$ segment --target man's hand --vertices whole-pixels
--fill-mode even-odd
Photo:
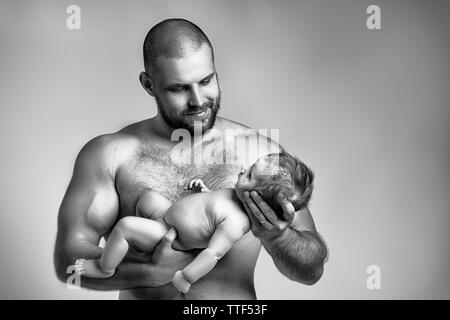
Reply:
[[[250,193],[247,190],[244,194],[243,202],[245,209],[246,207],[247,214],[251,222],[251,229],[254,235],[262,240],[269,240],[280,236],[293,221],[295,210],[293,206],[290,202],[281,200],[280,203],[283,209],[283,215],[284,220],[280,219],[273,210],[255,190]]]
[[[172,244],[177,235],[176,230],[171,227],[164,237],[155,249],[152,255],[150,264],[152,268],[152,286],[156,287],[164,285],[172,281],[175,272],[182,269],[192,261],[193,261],[197,254],[197,250],[185,251],[180,251],[172,249]]]
[[[290,279],[304,284],[311,285],[317,282],[320,278],[323,272],[323,267],[327,254],[327,249],[325,244],[316,232],[308,210],[303,212],[304,217],[300,219],[300,214],[296,213],[292,203],[282,199],[279,202],[283,209],[283,218],[287,220],[281,220],[265,201],[254,190],[250,193],[244,192],[243,202],[252,225],[251,229],[254,235],[261,240],[264,247],[270,255],[279,271]]]

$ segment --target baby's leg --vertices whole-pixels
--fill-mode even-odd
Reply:
[[[130,243],[134,245],[145,252],[151,252],[160,241],[168,230],[165,225],[159,222],[139,217],[129,216],[118,221],[106,243],[102,257],[97,260],[77,260],[76,264],[80,274],[88,277],[97,278],[107,278],[113,275],[116,268],[123,259],[128,251]]]
[[[244,223],[238,219],[226,218],[223,222],[218,225],[208,244],[207,248],[201,251],[193,261],[182,270],[176,271],[172,281],[174,285],[180,292],[187,293],[191,285],[211,271],[217,263],[232,247],[243,235],[247,230],[246,223]]]
[[[158,193],[154,191],[149,190],[142,195],[139,199],[136,205],[136,215],[142,217],[155,220],[162,219],[167,210],[172,204],[170,200]]]

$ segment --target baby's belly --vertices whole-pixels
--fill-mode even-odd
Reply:
[[[184,249],[205,248],[214,232],[216,227],[211,219],[205,211],[204,206],[191,200],[192,201],[179,201],[172,205],[166,213],[163,220],[170,226],[173,226],[177,232],[177,241],[181,243]]]

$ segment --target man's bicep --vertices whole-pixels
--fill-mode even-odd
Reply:
[[[98,141],[93,145],[90,143],[84,147],[77,158],[73,176],[65,195],[59,211],[58,224],[58,232],[57,247],[62,245],[67,255],[72,256],[78,256],[83,253],[89,254],[88,250],[96,251],[93,248],[89,249],[89,244],[97,246],[102,235],[106,233],[112,226],[117,219],[119,203],[117,194],[115,190],[113,178],[108,171],[109,164],[105,162]]]
[[[315,225],[311,214],[308,208],[307,207],[303,209],[296,212],[293,221],[291,225],[292,228],[299,231],[307,231],[316,232]]]
[[[64,199],[60,209],[58,223],[59,231],[64,232],[66,236],[75,239],[86,240],[97,245],[101,237],[110,230],[117,218],[118,212],[118,202],[117,195],[106,188],[100,188],[93,190],[89,187],[78,186],[68,191]]]

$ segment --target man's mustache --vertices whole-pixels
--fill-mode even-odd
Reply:
[[[202,105],[203,106],[195,107],[191,107],[182,114],[187,115],[200,113],[207,110],[208,109],[213,107],[214,106],[214,102],[207,102]]]

